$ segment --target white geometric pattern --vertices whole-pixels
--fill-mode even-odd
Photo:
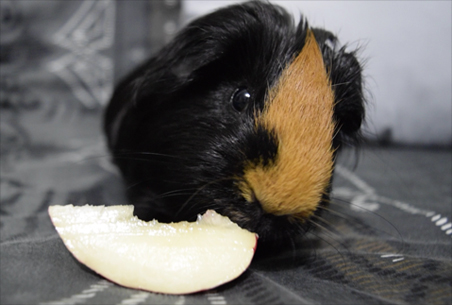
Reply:
[[[58,32],[53,36],[53,43],[67,50],[68,53],[57,59],[49,63],[48,67],[50,71],[58,75],[70,88],[78,100],[87,108],[95,108],[101,105],[105,105],[113,89],[113,75],[114,71],[113,60],[100,52],[106,50],[112,47],[114,42],[115,18],[115,2],[111,0],[105,0],[95,1],[85,0],[76,12]]]

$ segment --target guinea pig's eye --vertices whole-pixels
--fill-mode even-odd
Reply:
[[[247,106],[249,103],[251,99],[251,95],[246,88],[242,88],[240,89],[239,89],[232,95],[231,100],[232,105],[235,110],[240,112],[244,110]]]

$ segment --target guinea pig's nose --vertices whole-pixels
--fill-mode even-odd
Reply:
[[[277,152],[272,162],[267,164],[251,162],[245,163],[243,181],[239,186],[243,196],[248,201],[258,200],[264,211],[278,216],[287,215],[295,215],[303,218],[307,217],[315,211],[324,194],[328,188],[333,168],[333,152],[332,143],[335,127],[334,118],[334,95],[323,62],[322,55],[312,32],[308,32],[305,45],[300,53],[294,60],[283,72],[276,86],[271,90],[262,113],[256,116],[256,131],[263,129],[277,139]]]

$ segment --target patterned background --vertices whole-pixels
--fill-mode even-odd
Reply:
[[[124,1],[1,1],[0,70],[0,204],[0,304],[239,304],[331,304],[452,304],[452,291],[451,150],[438,150],[367,147],[361,150],[358,167],[354,169],[356,154],[347,150],[340,160],[335,179],[334,200],[325,218],[318,221],[318,229],[304,238],[295,249],[277,256],[257,259],[239,279],[212,291],[185,296],[170,296],[127,289],[110,283],[77,262],[66,249],[53,228],[47,214],[47,206],[55,204],[121,204],[125,202],[121,183],[114,167],[110,164],[100,129],[102,109],[108,99],[114,80],[165,42],[174,29],[166,21],[177,22],[179,3],[172,1],[135,1],[133,6],[126,6]],[[137,31],[150,25],[151,31]]]

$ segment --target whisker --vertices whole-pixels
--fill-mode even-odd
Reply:
[[[159,195],[155,196],[156,199],[160,199],[172,197],[183,196],[188,196],[192,194],[192,192],[185,192],[185,193],[181,191],[182,192],[170,194],[164,195]]]
[[[353,81],[346,81],[348,82],[336,83],[331,85],[331,87],[334,87],[342,85],[347,85],[353,83]]]
[[[130,160],[146,162],[153,163],[151,162],[155,163],[160,162],[160,163],[167,162],[172,162],[168,160],[157,160],[148,158],[130,157],[126,156],[124,157],[120,156],[122,157],[115,157],[115,159],[122,160]]]
[[[206,188],[206,187],[220,182],[235,179],[233,178],[223,178],[213,181],[209,182],[200,187],[184,202],[176,213],[176,215],[179,215],[182,211],[194,197],[196,197],[199,193],[200,192]],[[190,211],[191,206],[187,211],[187,212]],[[210,204],[209,205],[210,207]]]
[[[325,233],[327,233],[330,237],[334,239],[335,238],[341,236],[330,229],[326,227],[325,226],[320,224],[312,219],[307,220],[312,224],[318,228],[322,229]],[[319,219],[318,217],[317,219]]]
[[[123,151],[113,151],[114,156],[127,156],[131,155],[148,156],[154,156],[171,158],[185,160],[186,158],[178,156],[168,154],[149,152],[143,152]]]
[[[150,181],[153,179],[148,179],[140,181],[139,181],[132,184],[127,185],[125,189],[127,190],[125,191],[127,191],[143,183],[145,183]]]
[[[323,236],[315,233],[315,232],[311,230],[308,233],[313,235],[318,239],[322,240],[337,251],[341,257],[345,265],[346,261],[346,260],[343,253],[339,250],[339,247],[335,246],[336,245],[326,239],[326,237],[330,238],[333,241],[339,244],[342,248],[347,250],[349,253],[348,247],[344,244],[327,235],[325,236],[324,234]],[[322,229],[323,227],[312,221],[310,221],[310,223]]]
[[[197,189],[195,188],[187,188],[183,189],[173,190],[159,194],[158,196],[164,196],[169,195],[180,192],[185,191],[192,191]],[[191,195],[191,192],[190,193]]]
[[[330,232],[335,234],[333,230],[330,228],[334,228],[334,225],[333,224],[322,217],[316,215],[312,215],[311,218],[313,218],[322,222],[327,226],[329,227],[327,229],[326,227],[324,228],[330,231]]]
[[[319,206],[318,208],[327,212],[333,214],[342,218],[348,221],[353,221],[353,219],[348,215],[344,213],[342,213],[333,209],[331,209],[327,207],[323,206]]]
[[[287,238],[289,241],[292,249],[291,254],[292,252],[292,261],[295,261],[296,259],[296,246],[294,238],[288,233],[288,238]]]
[[[185,160],[186,160],[186,158],[179,156],[167,154],[150,152],[128,151],[112,151],[111,153],[107,153],[96,155],[85,156],[82,161],[86,161],[103,158],[108,158],[113,157],[117,159],[128,159],[129,157],[138,156],[148,156],[163,157],[172,159]],[[149,159],[145,158],[133,158],[133,160],[145,161],[149,161]]]
[[[375,212],[354,204],[352,202],[342,199],[335,197],[334,200],[330,200],[326,201],[334,205],[340,206],[341,204],[345,204],[354,206],[372,214],[382,220],[392,228],[396,233],[395,235],[393,232],[388,232],[382,229],[372,226],[372,229],[378,232],[386,234],[390,236],[399,240],[403,246],[402,252],[405,246],[405,242],[403,237],[401,233],[394,224],[393,224],[381,215]],[[347,215],[335,210],[327,208],[328,207],[319,206],[319,208],[341,217],[345,220],[351,222],[355,220]]]
[[[131,160],[147,162],[172,162],[169,160],[158,160],[147,158],[143,158],[135,157],[134,158],[132,153],[131,156],[117,156],[113,157],[116,159],[125,160]],[[111,158],[112,156],[108,155],[103,155],[87,157],[82,160],[78,161],[81,162],[79,163],[84,162],[98,159],[107,158]],[[176,158],[178,157],[171,156],[165,156],[167,157]]]

